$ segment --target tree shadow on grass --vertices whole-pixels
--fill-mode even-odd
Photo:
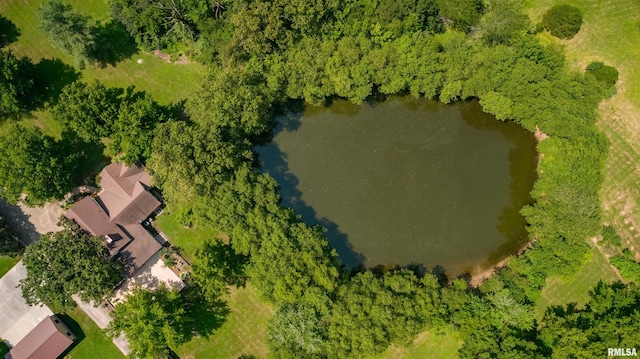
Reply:
[[[100,63],[101,67],[105,67],[108,65],[115,67],[117,63],[129,58],[139,51],[133,39],[123,26],[118,22],[113,19],[100,24],[94,28],[95,42],[94,58]]]
[[[66,64],[59,59],[43,59],[34,65],[33,73],[34,85],[34,98],[31,111],[41,107],[46,103],[56,103],[63,87],[79,79],[81,75],[74,67]]]
[[[230,312],[230,310],[226,302],[219,300],[215,303],[211,303],[205,300],[200,288],[193,283],[183,289],[182,294],[186,304],[187,314],[191,320],[191,325],[187,327],[190,336],[197,335],[206,338],[210,336],[225,323],[226,319]]]
[[[20,34],[20,32],[16,25],[4,16],[0,15],[0,49],[16,41]]]

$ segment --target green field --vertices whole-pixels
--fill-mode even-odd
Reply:
[[[139,51],[128,58],[118,63],[114,66],[108,64],[106,68],[97,68],[89,66],[81,72],[82,80],[89,82],[97,79],[109,86],[126,88],[133,85],[138,90],[149,92],[160,104],[175,103],[187,97],[206,70],[200,64],[177,64],[167,63],[150,53]],[[20,32],[17,42],[13,43],[8,47],[18,56],[27,56],[37,63],[43,59],[53,59],[58,58],[68,65],[73,65],[72,57],[51,46],[44,33],[38,29],[38,22],[35,11],[44,0],[21,1],[17,0],[2,0],[0,4],[0,13],[16,24]],[[86,1],[75,0],[69,1],[78,11],[90,16],[97,22],[110,20],[110,16],[107,1]],[[46,111],[36,111],[21,121],[26,126],[36,125],[42,128],[45,133],[56,135],[60,133],[60,128]],[[47,63],[44,73],[59,73],[60,65]],[[0,127],[0,133],[7,128],[7,120]]]
[[[224,323],[209,337],[195,338],[189,342],[179,347],[176,351],[182,359],[195,358],[236,358],[243,354],[254,355],[259,358],[265,358],[268,351],[265,340],[265,335],[268,321],[273,314],[273,308],[260,300],[255,289],[248,284],[245,288],[232,289],[225,299],[228,305],[229,313]]]
[[[542,292],[541,298],[536,304],[536,318],[540,321],[544,314],[546,308],[551,305],[565,305],[572,302],[576,302],[580,308],[585,305],[589,298],[589,291],[596,285],[599,280],[606,282],[610,282],[619,279],[601,252],[594,248],[591,250],[591,259],[584,267],[571,278],[564,280],[554,277],[547,279],[547,283]]]
[[[0,255],[0,277],[4,276],[16,263],[20,261],[21,257],[22,256],[12,257],[6,256],[2,255],[1,257]]]
[[[156,224],[170,239],[172,245],[179,248],[180,253],[182,254],[187,261],[192,262],[196,251],[200,244],[206,240],[212,238],[217,234],[212,231],[207,229],[203,229],[196,226],[190,228],[186,228],[178,222],[178,213],[175,211],[172,212],[166,211],[164,213],[156,218]]]
[[[378,359],[420,359],[424,358],[439,359],[454,359],[458,357],[457,352],[459,348],[463,343],[456,332],[451,330],[440,333],[426,332],[420,333],[408,347],[401,347],[393,345]]]
[[[72,331],[77,335],[80,340],[70,351],[65,358],[76,359],[101,359],[124,358],[124,356],[108,337],[104,333],[101,329],[97,327],[93,321],[79,308],[75,308],[62,317]]]

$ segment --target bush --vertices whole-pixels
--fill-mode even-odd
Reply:
[[[621,276],[626,280],[631,280],[640,283],[640,263],[633,260],[627,251],[621,255],[616,255],[610,259],[610,263],[616,267],[619,271]]]
[[[602,231],[602,243],[607,243],[611,244],[615,246],[620,246],[621,244],[621,239],[618,235],[615,230],[612,226],[603,226]]]
[[[604,65],[604,62],[593,62],[588,65],[586,69],[587,73],[593,76],[598,80],[603,82],[612,87],[618,80],[619,74],[616,68],[611,66]]]
[[[572,39],[579,31],[583,21],[582,16],[578,8],[573,6],[564,4],[565,5],[557,5],[552,7],[543,15],[542,26],[555,36],[562,39]]]

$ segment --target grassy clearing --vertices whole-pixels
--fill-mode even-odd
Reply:
[[[124,358],[124,356],[108,337],[104,333],[83,311],[78,308],[76,308],[63,315],[63,319],[72,331],[81,339],[67,354],[64,358],[77,359],[103,359]]]
[[[138,51],[131,56],[113,66],[108,64],[106,68],[99,68],[89,67],[81,71],[81,79],[88,82],[99,80],[109,86],[128,88],[133,85],[138,90],[149,92],[160,104],[176,103],[187,97],[204,73],[204,67],[198,64],[170,64],[151,54]],[[36,63],[43,59],[61,59],[64,64],[57,64],[50,62],[44,63],[43,73],[59,75],[62,70],[69,71],[68,65],[73,66],[72,57],[51,46],[44,33],[38,29],[38,22],[35,11],[44,0],[5,0],[0,2],[0,13],[16,24],[20,31],[18,41],[8,47],[18,56],[26,56],[30,58]],[[69,2],[79,11],[92,17],[94,21],[106,21],[110,19],[109,11],[106,0],[96,1],[73,0]],[[60,130],[47,112],[41,111],[36,111],[31,118],[24,118],[21,122],[25,125],[36,125],[43,128],[46,133],[57,135]],[[7,120],[0,127],[0,133],[6,130]],[[137,62],[142,59],[142,63]]]
[[[224,322],[211,336],[207,337],[196,338],[178,348],[176,352],[184,359],[193,358],[236,358],[242,354],[251,354],[261,358],[266,357],[267,349],[265,338],[267,323],[273,314],[273,308],[260,300],[256,290],[248,284],[247,287],[238,289],[232,288],[228,296],[224,298],[228,306],[229,313]],[[192,263],[197,247],[205,240],[218,234],[214,231],[197,227],[185,228],[178,221],[178,212],[166,212],[156,218],[156,224],[170,239],[172,245],[179,247],[181,254]],[[211,327],[217,327],[213,323]]]
[[[259,358],[265,358],[268,351],[265,340],[265,335],[268,321],[273,314],[273,308],[260,300],[255,289],[248,284],[246,288],[232,289],[226,299],[230,313],[223,324],[209,337],[196,338],[179,347],[176,351],[182,359],[203,358],[236,358],[243,354],[253,355]]]
[[[596,285],[599,280],[610,282],[619,279],[617,275],[612,269],[604,255],[597,248],[592,248],[591,255],[591,259],[574,277],[564,281],[558,278],[553,277],[547,279],[547,283],[542,292],[541,298],[536,304],[536,317],[540,322],[547,307],[551,305],[564,305],[575,301],[579,306],[583,306],[589,300],[589,291]]]
[[[640,247],[640,166],[640,124],[637,120],[640,116],[640,64],[637,60],[640,56],[640,2],[636,0],[595,0],[586,2],[578,0],[526,0],[532,19],[539,21],[546,10],[554,4],[568,3],[581,9],[584,19],[583,27],[572,40],[559,40],[546,33],[539,35],[544,42],[562,45],[572,66],[582,71],[590,61],[601,61],[616,67],[620,73],[620,79],[617,85],[618,93],[601,104],[599,126],[612,142],[605,167],[605,179],[601,193],[605,221],[614,226],[623,239],[624,245],[639,253]]]
[[[179,248],[181,253],[187,261],[192,262],[195,254],[195,252],[201,243],[208,239],[213,238],[219,234],[217,232],[197,227],[186,228],[178,222],[178,213],[175,211],[171,212],[165,211],[162,215],[158,216],[155,223],[170,239],[171,244]]]
[[[12,257],[3,255],[1,256],[0,257],[0,277],[4,276],[16,263],[20,261],[21,257],[21,256]]]
[[[435,333],[426,331],[420,334],[415,338],[412,344],[406,347],[400,347],[393,345],[378,359],[420,359],[424,358],[441,359],[453,359],[458,358],[457,352],[462,344],[462,342],[457,332],[453,331],[446,331],[442,333]]]

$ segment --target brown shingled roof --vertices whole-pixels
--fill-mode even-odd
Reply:
[[[66,216],[74,220],[84,229],[94,235],[105,237],[105,244],[113,255],[120,253],[121,257],[125,262],[128,274],[132,274],[140,267],[156,252],[162,247],[144,228],[140,223],[149,217],[151,213],[161,205],[160,201],[149,192],[151,181],[150,177],[145,171],[144,167],[136,165],[129,167],[121,163],[112,163],[104,168],[100,173],[102,190],[96,198],[87,197],[78,202],[68,210]]]
[[[41,322],[14,347],[10,351],[5,357],[7,359],[53,359],[57,358],[74,343],[75,336],[57,316],[54,315],[46,318]]]

